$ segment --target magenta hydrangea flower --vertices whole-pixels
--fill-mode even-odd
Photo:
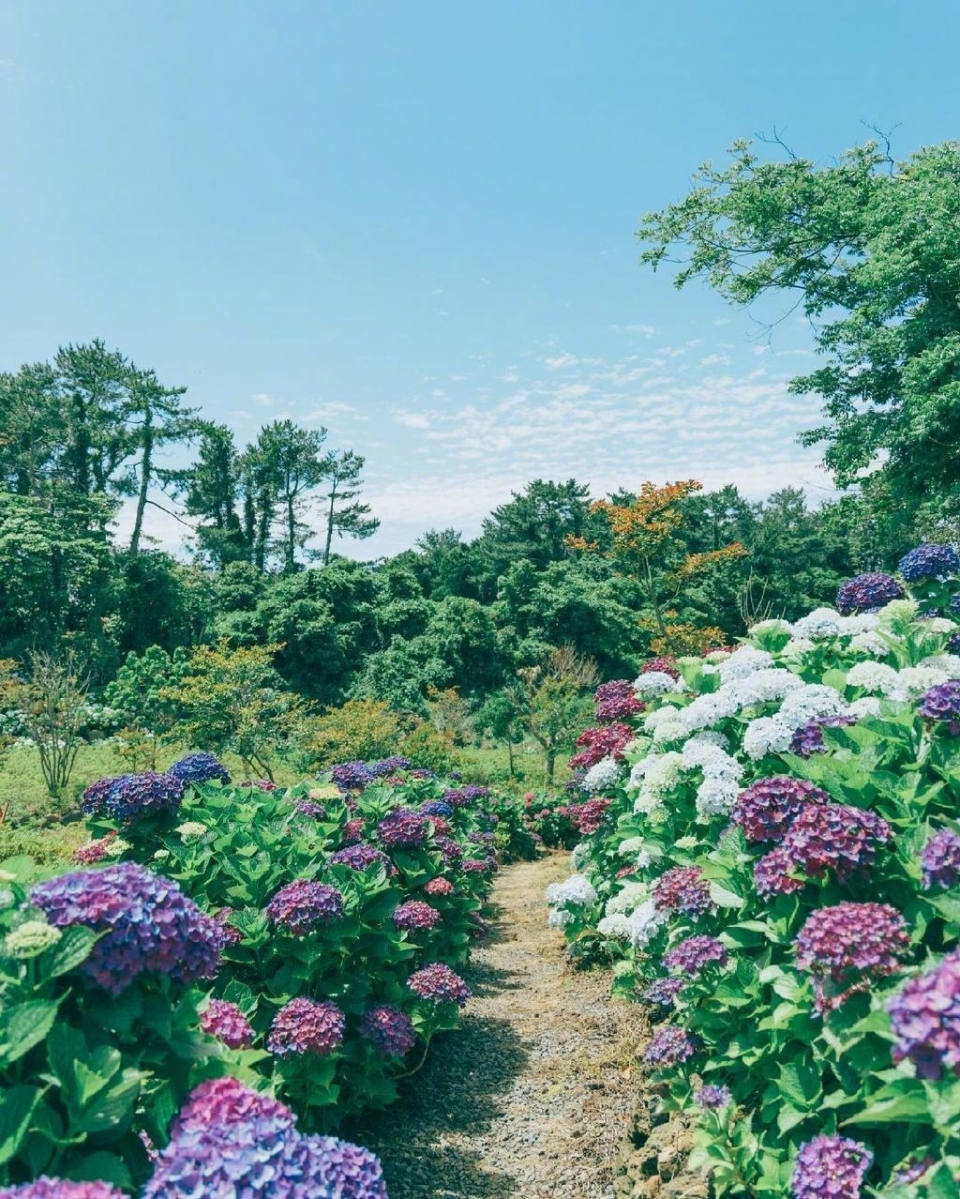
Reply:
[[[454,1002],[462,1007],[471,996],[471,991],[462,978],[446,965],[435,963],[413,973],[407,981],[407,986],[422,999],[438,1002]]]
[[[387,1056],[403,1057],[411,1050],[416,1042],[416,1035],[411,1018],[398,1008],[388,1005],[383,1005],[371,1009],[365,1013],[360,1022],[359,1029],[361,1035],[372,1042],[380,1052]]]
[[[373,846],[362,844],[351,845],[336,852],[330,858],[330,863],[336,865],[344,865],[356,870],[361,871],[375,865],[383,865],[388,875],[396,874],[396,869],[386,854]]]
[[[604,815],[611,802],[610,798],[597,798],[591,799],[580,805],[570,805],[570,817],[574,824],[583,835],[589,835],[594,833],[599,829]]]
[[[698,1045],[685,1030],[671,1025],[663,1025],[655,1030],[644,1052],[644,1059],[653,1066],[671,1066],[688,1060],[697,1051]]]
[[[121,993],[137,976],[153,972],[167,975],[178,983],[187,984],[216,975],[225,938],[221,925],[183,894],[178,884],[129,861],[97,869],[61,875],[34,886],[30,901],[45,913],[49,922],[59,928],[80,923],[103,934],[80,969],[113,995]]]
[[[467,873],[478,873],[476,874],[488,873],[496,870],[496,860],[488,859],[465,858],[461,864],[461,869]]]
[[[806,805],[794,818],[780,846],[798,870],[810,878],[822,879],[831,869],[841,882],[856,873],[863,873],[874,864],[878,847],[889,843],[893,836],[890,826],[876,814],[847,805],[834,803]]]
[[[214,1037],[227,1047],[234,1050],[249,1048],[253,1043],[254,1031],[247,1019],[236,1005],[224,1000],[212,999],[201,1016],[200,1024],[203,1031]]]
[[[681,677],[679,669],[676,667],[674,658],[670,656],[660,656],[647,661],[640,669],[640,674],[651,673],[660,673],[667,674],[677,682]]]
[[[192,1090],[171,1127],[171,1136],[175,1138],[191,1131],[201,1132],[220,1124],[244,1124],[259,1120],[268,1120],[288,1129],[295,1128],[295,1117],[291,1110],[272,1096],[253,1090],[231,1075],[203,1081]]]
[[[945,1069],[960,1076],[960,950],[955,950],[943,958],[935,967],[909,980],[887,1004],[896,1041],[893,1053],[895,1063],[907,1059],[914,1063],[918,1076],[924,1079],[937,1080],[943,1076]]]
[[[366,822],[363,817],[355,817],[346,821],[342,829],[342,841],[344,846],[348,846],[359,843],[362,839],[364,832]]]
[[[411,931],[426,931],[431,929],[441,920],[441,912],[422,901],[410,900],[398,906],[392,914],[391,918],[397,929]]]
[[[791,1184],[794,1199],[859,1199],[864,1178],[873,1160],[872,1152],[859,1142],[838,1136],[819,1135],[801,1146],[797,1156]]]
[[[343,1012],[332,1002],[318,1002],[301,996],[291,1000],[278,1011],[273,1021],[267,1044],[269,1051],[279,1056],[303,1055],[308,1053],[324,1056],[328,1055],[343,1042],[345,1028],[345,1017]]]
[[[708,964],[724,965],[729,959],[724,945],[717,939],[709,936],[693,936],[682,941],[664,955],[663,964],[667,970],[678,970],[690,976],[698,975]]]
[[[149,815],[168,815],[177,811],[182,803],[184,788],[184,781],[171,775],[149,771],[132,774],[126,774],[94,783],[84,791],[82,798],[83,812],[95,815],[104,814],[118,820],[129,821]]]
[[[866,573],[857,576],[842,584],[837,592],[836,607],[844,615],[868,611],[883,607],[894,600],[904,598],[905,593],[901,584],[891,576],[883,573]]]
[[[905,1165],[896,1170],[894,1176],[895,1181],[902,1184],[909,1184],[919,1181],[936,1162],[936,1158],[932,1155],[928,1155],[911,1160]]]
[[[935,686],[926,692],[918,708],[919,715],[927,721],[946,725],[948,733],[952,736],[960,736],[960,680],[952,680]]]
[[[433,896],[448,896],[453,893],[454,889],[453,883],[445,877],[437,877],[428,881],[422,888],[425,894]]]
[[[827,747],[823,735],[823,728],[843,727],[858,723],[855,717],[842,714],[832,714],[813,718],[805,724],[798,727],[794,733],[789,748],[789,752],[805,758],[817,753],[825,752]]]
[[[317,928],[344,917],[343,895],[335,887],[308,880],[298,879],[280,888],[273,897],[264,912],[271,921],[297,936],[305,935]]]
[[[230,785],[231,778],[227,770],[214,754],[206,752],[196,752],[181,758],[169,768],[168,774],[179,779],[186,785],[198,785],[216,780],[224,785]]]
[[[925,890],[954,887],[960,879],[960,835],[948,828],[941,828],[928,840],[921,853],[920,860],[923,873],[923,886]]]
[[[69,1181],[44,1175],[31,1182],[10,1186],[0,1187],[0,1199],[126,1199],[125,1194],[104,1182],[79,1182]]]
[[[652,894],[656,910],[675,910],[691,917],[696,917],[712,910],[715,906],[711,900],[708,883],[703,877],[701,869],[695,866],[677,866],[668,870],[655,882]]]
[[[568,765],[571,770],[583,768],[588,769],[607,757],[612,757],[617,761],[623,761],[625,747],[636,736],[630,727],[620,722],[615,722],[586,730],[577,738],[576,745],[580,752],[570,758]]]
[[[596,690],[594,696],[596,721],[601,724],[625,720],[644,711],[645,704],[639,699],[634,691],[632,681],[623,679],[611,681],[600,685]]]
[[[71,856],[76,863],[84,865],[95,865],[109,855],[111,843],[115,838],[112,833],[106,836],[78,847]]]
[[[707,1084],[699,1088],[694,1094],[694,1101],[702,1108],[709,1110],[721,1109],[731,1104],[733,1100],[731,1091],[725,1086],[721,1085]]]
[[[900,960],[908,950],[909,940],[903,918],[897,910],[886,904],[846,902],[814,911],[807,919],[796,939],[796,964],[812,974],[816,1009],[821,1013],[836,1007],[856,991],[867,989],[874,980],[895,973],[900,967]]]
[[[430,828],[428,820],[419,813],[403,808],[397,808],[381,820],[377,827],[377,835],[381,843],[391,848],[421,848],[429,838]]]
[[[781,840],[800,811],[810,804],[821,804],[830,802],[829,795],[809,781],[782,776],[757,781],[739,794],[731,817],[733,823],[742,827],[748,841],[756,843]]]
[[[444,863],[448,866],[458,866],[463,857],[463,850],[457,841],[449,837],[437,837],[436,844],[441,852]]]
[[[900,561],[898,569],[902,577],[909,583],[916,583],[930,580],[945,581],[960,574],[960,557],[951,545],[924,543],[909,551]]]

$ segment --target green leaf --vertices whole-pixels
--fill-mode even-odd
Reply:
[[[9,1043],[4,1052],[4,1057],[7,1062],[17,1061],[48,1035],[53,1027],[58,1011],[59,1003],[42,1000],[32,1000],[9,1007],[6,1014],[4,1038]]]
[[[138,1071],[126,1070],[120,1082],[99,1095],[76,1124],[75,1131],[94,1133],[117,1129],[128,1124],[132,1116],[135,1103],[140,1091],[141,1084],[145,1076]]]
[[[42,963],[43,971],[47,977],[54,978],[74,969],[86,960],[97,941],[97,932],[82,925],[73,925],[64,930],[60,941],[44,955]]]
[[[42,1093],[37,1087],[23,1085],[5,1089],[0,1096],[0,1164],[10,1161],[16,1154],[28,1132],[30,1121]]]
[[[930,1117],[929,1109],[925,1096],[921,1093],[914,1092],[894,1095],[884,1099],[876,1100],[859,1112],[843,1121],[842,1125],[872,1125],[894,1123],[901,1121],[908,1123],[927,1123]]]
[[[68,1171],[68,1178],[73,1181],[101,1181],[109,1183],[118,1188],[129,1190],[133,1188],[133,1182],[130,1172],[122,1158],[107,1152],[96,1152],[91,1154],[85,1154],[80,1162]]]

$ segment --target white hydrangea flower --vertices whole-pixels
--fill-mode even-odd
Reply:
[[[629,917],[620,913],[615,913],[600,919],[597,925],[597,930],[601,935],[626,940],[630,938],[632,929]]]
[[[794,636],[786,644],[781,652],[783,656],[788,656],[795,657],[811,651],[815,649],[815,645],[814,641],[807,637],[799,636]]]
[[[954,654],[947,653],[928,657],[919,664],[923,667],[929,667],[941,671],[945,676],[944,681],[960,678],[960,656]]]
[[[703,660],[707,665],[714,666],[726,660],[729,655],[729,651],[718,649],[712,651],[706,655]]]
[[[699,696],[688,706],[680,710],[679,720],[690,733],[709,728],[723,720],[736,715],[740,707],[738,699],[729,687],[722,687],[716,692]]]
[[[630,940],[634,948],[640,949],[645,948],[668,919],[668,912],[657,910],[653,900],[649,899],[636,908],[630,917]]]
[[[582,788],[589,793],[593,793],[615,787],[621,772],[620,764],[613,757],[608,755],[589,769],[582,782]]]
[[[628,882],[624,883],[619,891],[607,901],[604,909],[605,915],[622,914],[629,914],[638,906],[649,898],[650,892],[649,884],[642,882]]]
[[[726,776],[712,776],[706,776],[697,791],[696,804],[698,815],[707,820],[715,816],[728,814],[734,808],[740,789],[739,782]]]
[[[644,728],[647,733],[652,732],[662,723],[671,721],[677,719],[678,713],[681,709],[668,705],[664,705],[652,711],[644,717]]]
[[[577,872],[585,859],[589,853],[589,848],[585,842],[579,842],[573,849],[571,853],[571,859],[574,871]]]
[[[718,663],[717,670],[724,684],[737,679],[742,679],[758,671],[767,669],[773,666],[774,660],[771,654],[767,652],[745,644],[724,657],[722,661]]]
[[[680,780],[680,772],[682,765],[682,755],[676,752],[669,752],[658,756],[643,777],[633,811],[639,813],[650,813],[660,806],[664,795],[674,788]]]
[[[789,749],[794,729],[777,716],[772,717],[761,717],[749,723],[744,733],[743,748],[748,757],[756,761],[771,752],[781,752]]]
[[[688,735],[687,728],[677,716],[674,720],[660,722],[653,732],[653,740],[655,745],[661,745],[685,739]]]
[[[848,707],[846,700],[832,687],[818,684],[805,685],[786,696],[778,714],[778,719],[794,730],[815,717],[846,714]]]
[[[891,646],[880,634],[874,631],[866,631],[855,634],[850,640],[850,648],[856,651],[866,653],[876,657],[886,657],[890,652]]]
[[[840,633],[844,636],[856,635],[876,630],[880,625],[880,618],[875,612],[863,612],[840,617]]]
[[[915,699],[921,696],[932,687],[937,686],[950,680],[951,676],[947,671],[937,666],[930,665],[929,660],[914,667],[905,668],[899,672],[896,692],[889,692],[891,698],[903,700]]]
[[[918,602],[904,598],[894,600],[883,607],[877,615],[880,623],[887,625],[903,621],[912,621],[917,617],[919,610]]]
[[[555,908],[548,908],[547,924],[548,928],[555,929],[561,929],[574,919],[574,913],[568,911]]]
[[[550,885],[545,892],[548,905],[555,907],[560,907],[568,905],[579,906],[586,906],[594,904],[597,900],[597,894],[587,875],[575,874],[562,881]]]
[[[720,690],[728,690],[738,709],[754,705],[782,699],[792,691],[800,689],[806,685],[799,676],[784,668],[764,669],[744,679],[735,680]]]
[[[681,691],[685,685],[682,680],[678,681],[665,672],[657,671],[651,671],[640,675],[633,683],[634,692],[639,698],[647,700],[654,699],[669,693]]]
[[[846,685],[861,688],[867,691],[878,692],[889,695],[898,689],[898,672],[892,667],[886,664],[872,661],[866,661],[855,664],[846,674]]]
[[[880,700],[872,696],[865,696],[850,703],[848,709],[848,714],[858,719],[880,716],[881,706]]]
[[[922,623],[924,629],[937,633],[941,633],[952,634],[957,630],[957,626],[955,622],[947,618],[939,617],[930,617],[924,619]]]
[[[840,634],[843,618],[835,609],[827,607],[819,607],[793,623],[794,636],[807,638],[815,641],[829,638]]]
[[[793,627],[791,623],[785,620],[777,618],[762,620],[748,629],[748,635],[751,636],[761,635],[767,632],[785,634],[789,634],[793,632]]]
[[[627,786],[628,790],[638,789],[641,785],[647,773],[652,767],[654,762],[661,756],[661,752],[653,747],[646,757],[641,759],[632,767]]]
[[[623,839],[617,849],[620,854],[632,855],[642,851],[645,847],[645,838],[638,836]]]

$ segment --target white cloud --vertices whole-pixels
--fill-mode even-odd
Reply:
[[[544,362],[548,369],[552,371],[568,368],[577,365],[579,359],[575,356],[567,352],[562,352],[561,354],[553,358],[544,359]]]
[[[428,429],[431,425],[431,419],[427,414],[410,412],[394,412],[394,418],[395,422],[405,427],[413,429]]]

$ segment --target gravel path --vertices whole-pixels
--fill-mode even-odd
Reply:
[[[638,1007],[611,1000],[607,972],[574,972],[564,962],[562,937],[545,926],[544,888],[569,873],[567,854],[502,869],[492,893],[498,922],[486,940],[476,946],[470,966],[464,973],[474,991],[460,1029],[437,1040],[425,1066],[408,1084],[408,1091],[395,1107],[356,1130],[356,1137],[382,1157],[391,1199],[613,1199],[613,1169],[638,1104],[635,1053],[643,1031]]]

